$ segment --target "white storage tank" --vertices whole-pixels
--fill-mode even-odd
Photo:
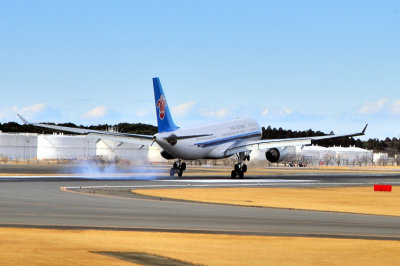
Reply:
[[[37,141],[37,157],[39,160],[60,159],[70,160],[75,159],[92,159],[96,157],[96,139],[83,136],[79,135],[75,136],[58,134],[52,135],[39,135]]]
[[[160,162],[158,163],[164,162],[168,162],[168,160],[167,160],[161,156],[161,149],[155,142],[153,145],[149,147],[148,153],[147,157],[149,162]]]
[[[108,140],[99,140],[96,145],[96,156],[103,158],[107,160],[114,160],[118,159],[134,161],[147,161],[148,157],[149,147],[145,146],[128,143],[119,142]]]
[[[371,162],[372,156],[372,151],[370,151],[359,148],[352,146],[347,148],[339,146],[340,147],[331,147],[328,149],[335,151],[336,155],[335,158],[336,162],[340,162],[340,165],[359,164],[361,160],[361,162],[366,164],[370,162]]]
[[[1,159],[20,160],[31,160],[37,158],[37,134],[24,133],[20,134],[6,133],[0,133],[0,155]]]
[[[382,153],[383,152],[379,153],[374,153],[373,156],[373,162],[379,165],[385,165],[388,161],[388,154],[386,153]]]

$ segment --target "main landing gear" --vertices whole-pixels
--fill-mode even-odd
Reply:
[[[181,162],[180,158],[178,161],[174,162],[173,166],[170,170],[170,175],[171,177],[175,175],[176,172],[178,175],[178,177],[182,177],[183,173],[186,169],[186,164],[185,162]]]
[[[231,178],[233,179],[237,177],[242,178],[240,179],[244,178],[244,173],[247,172],[247,165],[241,162],[248,160],[249,162],[250,160],[250,156],[248,153],[242,152],[237,154],[238,159],[238,163],[234,165],[234,170],[232,170],[231,174]]]

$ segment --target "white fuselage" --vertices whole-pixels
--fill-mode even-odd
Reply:
[[[237,119],[210,124],[206,125],[180,129],[170,132],[157,133],[155,137],[157,144],[166,152],[176,158],[188,160],[203,159],[207,158],[214,159],[219,159],[229,157],[224,153],[228,148],[232,146],[235,142],[243,140],[257,140],[261,139],[262,130],[259,124],[255,120],[247,118],[240,118],[242,119]],[[176,145],[172,145],[165,139],[172,135],[178,136],[203,135],[210,135],[208,136],[177,140]]]

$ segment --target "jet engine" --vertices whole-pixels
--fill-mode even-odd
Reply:
[[[269,162],[276,163],[283,161],[287,156],[288,152],[286,147],[282,147],[284,148],[272,148],[267,151],[266,152],[265,154],[266,158]]]
[[[168,160],[173,159],[175,159],[175,157],[167,152],[163,150],[162,149],[160,153],[162,157]]]

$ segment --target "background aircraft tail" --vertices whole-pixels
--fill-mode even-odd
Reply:
[[[166,98],[161,85],[160,81],[158,77],[154,77],[156,78],[153,78],[153,84],[155,100],[156,112],[157,116],[158,128],[158,132],[168,132],[176,130],[178,128],[175,124],[170,113]]]

